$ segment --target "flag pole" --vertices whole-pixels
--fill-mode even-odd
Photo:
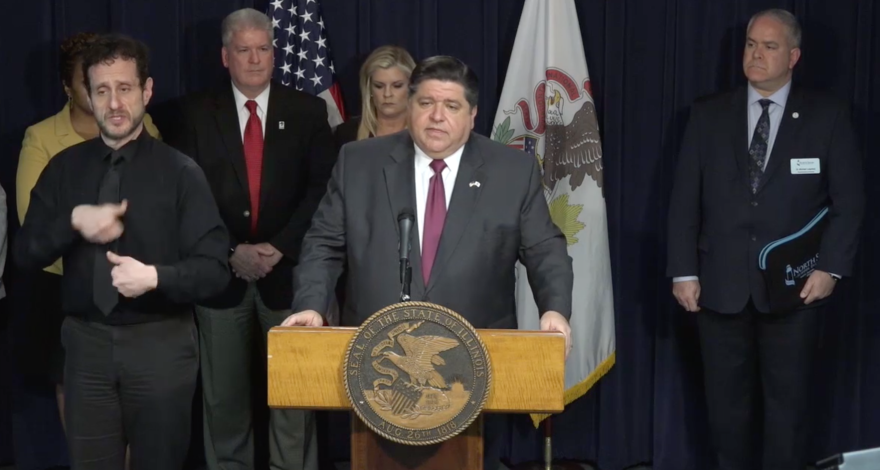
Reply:
[[[552,419],[548,417],[542,421],[542,429],[544,436],[543,442],[544,444],[543,462],[536,462],[534,461],[521,464],[515,467],[516,470],[580,470],[583,468],[575,463],[563,462],[553,463],[552,442]]]
[[[553,470],[552,459],[552,423],[551,425],[552,420],[549,417],[544,420],[543,431],[544,429],[544,458],[545,470]]]

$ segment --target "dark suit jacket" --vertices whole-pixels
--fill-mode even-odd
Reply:
[[[668,277],[699,275],[701,285],[700,306],[723,313],[741,312],[751,297],[758,311],[769,312],[766,287],[758,267],[758,254],[767,243],[799,231],[826,205],[830,207],[829,224],[823,235],[817,269],[844,276],[851,275],[862,223],[864,200],[862,168],[848,106],[828,96],[793,86],[757,193],[752,195],[748,179],[748,144],[747,90],[743,88],[699,101],[693,107],[683,142],[675,176],[668,221]],[[820,174],[791,174],[791,159],[818,158],[820,163]]]
[[[335,144],[337,145],[337,149],[341,149],[342,146],[346,144],[357,140],[357,134],[360,123],[360,117],[352,117],[336,127],[333,133]]]
[[[259,217],[256,235],[250,235],[250,207],[247,174],[239,121],[231,83],[218,91],[190,96],[182,100],[183,129],[168,134],[169,142],[197,161],[204,170],[218,204],[223,219],[230,231],[232,248],[243,242],[252,244],[268,242],[285,255],[268,276],[256,282],[264,303],[271,309],[289,309],[292,301],[292,269],[299,259],[301,243],[318,203],[325,192],[336,154],[328,121],[325,101],[274,82],[271,86],[266,117]],[[234,277],[223,294],[203,304],[215,308],[229,308],[241,302],[246,286],[245,281]]]
[[[428,286],[422,280],[418,228],[411,230],[412,299],[440,304],[462,315],[477,328],[516,328],[514,263],[519,259],[527,268],[539,311],[555,310],[570,317],[573,277],[571,260],[567,253],[565,237],[551,220],[540,182],[540,172],[535,158],[472,132],[463,152],[437,256]],[[358,325],[375,312],[398,301],[401,288],[399,280],[397,216],[405,206],[416,211],[414,173],[414,145],[408,131],[355,142],[342,148],[328,188],[304,241],[301,261],[295,272],[294,312],[310,309],[325,313],[344,262],[348,263],[346,298],[341,320],[342,325]]]

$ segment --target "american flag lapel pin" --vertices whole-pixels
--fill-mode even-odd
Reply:
[[[283,121],[279,121],[278,126],[279,130],[284,130],[285,128],[285,122]]]

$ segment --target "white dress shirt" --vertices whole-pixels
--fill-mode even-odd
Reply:
[[[430,184],[430,180],[434,175],[434,171],[429,165],[434,159],[428,156],[415,144],[415,186],[416,206],[420,251],[423,244],[423,237],[425,214]],[[451,198],[464,147],[464,145],[454,153],[444,159],[446,167],[441,173],[444,185],[447,211],[448,211]]]
[[[240,124],[241,135],[243,140],[247,122],[251,115],[246,106],[246,102],[250,100],[233,84],[232,85],[235,102]],[[268,107],[268,102],[271,83],[253,100],[257,102],[257,114],[260,119],[262,127],[263,135],[265,138],[266,115]]]

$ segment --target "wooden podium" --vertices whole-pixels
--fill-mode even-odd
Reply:
[[[275,327],[268,333],[268,403],[270,407],[315,410],[351,410],[351,405],[344,387],[342,366],[348,346],[358,329],[343,327]],[[564,410],[564,338],[562,333],[512,330],[477,330],[488,351],[493,371],[490,393],[482,412],[509,413],[558,413]],[[426,446],[413,446],[394,443],[370,431],[356,414],[352,413],[351,470],[445,470],[454,469],[481,470],[483,462],[482,418],[478,418],[471,426],[456,436],[439,444]]]

